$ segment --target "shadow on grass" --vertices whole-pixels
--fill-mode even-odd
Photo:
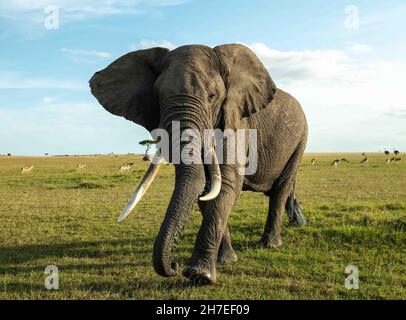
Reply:
[[[91,264],[87,263],[77,264],[66,264],[57,267],[60,272],[73,271],[89,271],[94,270],[100,273],[102,269],[103,270],[107,270],[109,269],[119,271],[124,268],[143,267],[150,267],[152,263],[144,261],[139,261],[132,263],[111,263]],[[18,266],[6,267],[0,266],[0,274],[10,274],[15,275],[24,273],[28,274],[34,272],[40,272],[44,271],[37,266]]]
[[[28,262],[43,258],[64,258],[68,257],[75,258],[104,258],[116,255],[137,254],[144,254],[151,251],[139,248],[140,244],[137,240],[130,240],[99,241],[92,241],[65,243],[57,243],[24,245],[6,246],[0,247],[0,266],[6,264],[16,264]]]
[[[157,281],[159,280],[153,278],[145,279],[135,278],[124,283],[113,279],[110,281],[100,280],[102,281],[88,280],[83,280],[79,282],[71,281],[68,282],[60,281],[58,290],[52,292],[47,290],[42,282],[38,283],[15,281],[7,282],[5,291],[8,293],[19,294],[36,293],[53,295],[53,293],[57,294],[62,292],[65,298],[70,296],[72,293],[81,298],[79,299],[85,299],[95,293],[102,295],[107,292],[107,297],[113,295],[117,298],[141,298],[138,292],[164,292],[173,291],[173,299],[177,298],[177,290],[181,293],[186,289],[191,289],[198,286],[186,279],[176,278],[178,279],[164,280]]]
[[[152,270],[152,263],[150,257],[152,253],[150,249],[139,248],[139,240],[127,240],[103,241],[86,241],[69,243],[20,245],[0,247],[0,280],[2,275],[11,276],[4,282],[6,293],[19,294],[26,294],[30,292],[34,294],[50,294],[43,286],[45,266],[39,266],[36,260],[43,259],[51,261],[55,260],[60,272],[65,275],[65,283],[62,276],[58,292],[62,291],[64,296],[72,294],[84,298],[93,292],[110,295],[117,297],[138,297],[139,290],[160,292],[171,290],[180,290],[193,287],[189,280],[181,276],[181,266],[176,278],[164,279],[154,274],[145,273],[147,269]],[[57,260],[65,258],[84,259],[83,262],[75,260],[72,262],[68,260],[59,265]],[[126,255],[133,257],[130,262],[115,261]],[[100,259],[89,261],[85,259],[95,257]],[[186,259],[178,259],[181,264],[185,263]],[[112,258],[108,262],[104,259]],[[147,260],[144,255],[149,256]]]

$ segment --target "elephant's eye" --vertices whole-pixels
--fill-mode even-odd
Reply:
[[[208,98],[210,102],[213,101],[216,95],[213,93],[211,94],[209,94]]]

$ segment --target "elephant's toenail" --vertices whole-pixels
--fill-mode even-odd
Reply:
[[[187,266],[183,269],[182,274],[182,275],[186,277],[190,277],[191,272],[191,268],[188,266]]]
[[[175,271],[176,274],[178,272],[178,268],[179,266],[177,262],[172,262],[171,265],[171,269]]]

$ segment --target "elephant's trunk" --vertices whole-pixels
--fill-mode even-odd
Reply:
[[[164,219],[157,237],[154,244],[153,253],[153,263],[155,271],[162,276],[168,277],[176,275],[177,271],[177,264],[172,261],[171,253],[177,242],[184,228],[191,211],[193,204],[197,202],[197,198],[203,191],[205,184],[204,168],[202,164],[196,164],[190,165],[180,164],[175,166],[176,179],[175,184],[175,188]]]

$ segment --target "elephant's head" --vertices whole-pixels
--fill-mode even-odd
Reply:
[[[231,44],[212,48],[199,45],[182,46],[172,51],[164,48],[153,48],[129,53],[119,58],[103,70],[96,72],[90,81],[91,92],[106,110],[116,115],[124,117],[144,127],[150,131],[157,128],[167,129],[170,135],[171,122],[175,120],[180,121],[181,131],[189,128],[196,129],[201,133],[203,129],[218,128],[240,128],[247,117],[267,106],[272,99],[276,88],[266,69],[253,52],[243,45]],[[153,256],[154,267],[158,274],[165,276],[172,276],[176,274],[176,264],[172,262],[171,252],[185,225],[193,205],[206,186],[205,164],[187,164],[181,163],[175,165],[176,175],[174,191],[164,219],[154,245]],[[212,178],[210,196],[200,200],[212,200],[220,191],[221,176],[218,164],[206,165],[206,170]],[[126,209],[128,213],[138,201],[156,174],[157,164],[152,164],[133,198],[132,205]]]

